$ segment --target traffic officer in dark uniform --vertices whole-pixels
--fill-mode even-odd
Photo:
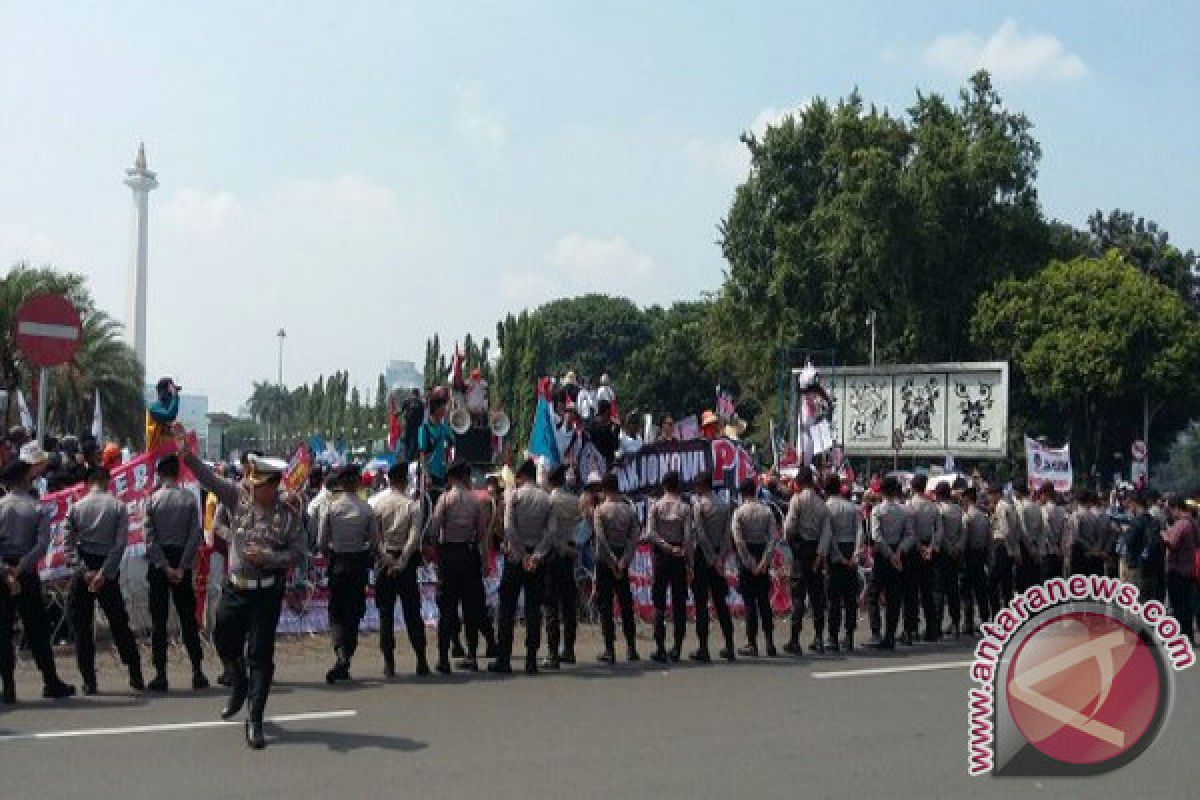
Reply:
[[[886,620],[883,638],[871,644],[880,649],[895,649],[895,635],[903,602],[903,592],[901,582],[902,558],[901,554],[914,538],[912,518],[901,503],[902,490],[898,480],[892,476],[884,477],[882,488],[883,500],[872,509],[870,521],[871,543],[873,549],[872,592],[877,598],[880,594],[886,595]]]
[[[602,663],[615,664],[614,642],[615,638],[614,607],[614,594],[619,601],[623,634],[626,640],[628,661],[635,662],[639,660],[636,644],[636,625],[628,570],[635,556],[640,536],[639,523],[636,511],[620,491],[618,477],[612,472],[602,478],[603,499],[593,514],[593,525],[596,553],[596,599],[605,649],[597,658]]]
[[[192,687],[197,690],[206,689],[209,683],[202,669],[203,651],[196,622],[196,600],[192,578],[196,553],[203,536],[198,502],[194,493],[179,486],[180,464],[178,456],[172,453],[159,460],[155,468],[161,484],[146,502],[143,523],[147,557],[150,562],[147,575],[149,608],[152,624],[152,656],[156,674],[147,687],[152,691],[167,692],[167,626],[170,602],[174,603],[184,644],[192,666]]]
[[[279,488],[288,463],[276,458],[251,457],[244,484],[219,477],[189,450],[184,426],[175,424],[175,440],[185,466],[192,471],[201,487],[215,494],[228,511],[229,526],[218,531],[228,542],[227,582],[219,604],[214,638],[218,652],[231,678],[231,695],[220,716],[230,720],[249,700],[249,713],[245,728],[247,745],[255,749],[264,748],[263,717],[273,678],[276,630],[281,610],[287,570],[299,562],[306,552],[301,510],[287,503]]]
[[[542,591],[545,579],[542,565],[557,534],[557,519],[552,513],[549,495],[536,484],[536,466],[532,460],[526,460],[516,472],[516,487],[508,492],[505,510],[505,538],[504,547],[506,559],[499,589],[499,608],[497,657],[488,667],[489,672],[510,673],[517,601],[523,590],[526,618],[526,652],[525,669],[528,674],[537,674],[538,668],[537,657],[540,641]]]
[[[857,604],[859,589],[859,576],[855,557],[863,545],[861,508],[841,494],[841,479],[835,474],[831,474],[826,485],[826,497],[828,534],[822,536],[818,554],[827,565],[829,582],[828,647],[835,653],[842,649],[849,653],[854,647],[854,634],[857,622]],[[839,644],[838,635],[844,623],[845,639]]]
[[[699,647],[689,658],[704,663],[711,661],[708,645],[710,596],[725,643],[725,647],[719,655],[729,661],[735,660],[732,618],[727,602],[729,587],[725,577],[725,565],[733,549],[731,530],[732,513],[729,504],[712,491],[712,474],[706,472],[698,475],[694,483],[693,514],[693,568],[692,589],[696,612],[696,630]]]
[[[349,668],[357,647],[360,624],[366,610],[366,589],[373,557],[379,543],[379,522],[369,505],[356,493],[362,479],[358,465],[346,465],[335,473],[332,483],[332,496],[328,505],[319,514],[316,550],[325,554],[327,562],[329,593],[328,610],[331,636],[336,662],[326,675],[327,684],[350,680]]]
[[[438,565],[437,601],[439,610],[438,633],[438,660],[434,669],[443,675],[451,672],[449,657],[452,638],[460,626],[465,630],[467,648],[464,660],[459,663],[460,668],[469,671],[478,671],[477,651],[480,621],[484,613],[484,602],[480,550],[485,547],[487,519],[485,507],[472,493],[470,465],[459,459],[447,471],[447,490],[439,497],[432,516],[432,531],[437,543]],[[459,621],[460,604],[464,619]]]
[[[938,486],[935,493],[939,517],[932,544],[932,561],[935,573],[935,593],[936,617],[932,624],[936,630],[940,630],[948,608],[951,625],[950,632],[956,640],[961,636],[960,575],[963,568],[963,558],[965,535],[962,509],[959,503],[953,500],[950,485],[942,481]]]
[[[903,571],[901,578],[904,594],[904,633],[901,643],[910,645],[920,637],[920,617],[923,613],[925,621],[925,640],[930,642],[939,640],[941,635],[935,623],[936,605],[934,598],[935,576],[933,564],[932,543],[939,520],[938,508],[926,495],[927,477],[921,473],[912,478],[912,494],[906,507],[913,524],[913,537],[902,551]]]
[[[560,465],[548,475],[552,513],[556,518],[556,534],[545,567],[547,582],[544,601],[548,656],[542,663],[543,668],[555,670],[563,663],[574,664],[576,660],[574,651],[578,618],[577,611],[578,591],[575,580],[575,569],[577,561],[577,547],[574,534],[581,517],[581,498],[565,490],[567,465]]]
[[[810,648],[815,652],[824,652],[823,633],[825,622],[825,579],[823,559],[820,553],[822,537],[828,537],[829,515],[825,502],[817,492],[811,470],[802,466],[796,480],[797,490],[791,497],[783,526],[783,534],[791,549],[792,561],[790,580],[792,610],[790,636],[782,650],[796,656],[803,652],[799,641],[805,610],[806,593],[813,612],[814,636]]]
[[[739,561],[739,589],[745,603],[747,645],[739,650],[740,655],[759,656],[757,637],[760,623],[764,634],[767,654],[771,658],[777,655],[774,639],[773,613],[770,602],[770,564],[779,536],[778,524],[774,514],[768,506],[757,499],[757,484],[752,477],[741,483],[740,490],[742,501],[732,517],[732,535]]]
[[[64,542],[69,566],[75,571],[68,600],[68,615],[75,634],[76,658],[82,676],[85,694],[91,695],[97,692],[93,619],[97,601],[106,617],[121,659],[129,670],[129,686],[138,691],[145,690],[139,652],[131,629],[119,582],[121,563],[128,539],[128,515],[125,505],[109,492],[110,474],[106,468],[98,466],[88,470],[88,493],[68,510],[64,524]]]
[[[395,608],[398,597],[401,603],[405,629],[417,661],[416,674],[422,676],[430,674],[426,653],[426,632],[422,615],[418,573],[421,562],[422,511],[419,503],[407,495],[408,464],[400,461],[388,470],[388,489],[371,498],[371,504],[379,529],[379,548],[375,584],[375,601],[380,615],[380,647],[385,664],[384,673],[387,678],[395,677]]]
[[[6,467],[0,478],[8,492],[0,499],[0,632],[0,681],[3,685],[1,698],[5,704],[15,703],[15,654],[12,636],[14,617],[19,614],[27,643],[43,679],[43,697],[55,700],[75,695],[75,687],[65,683],[58,677],[50,639],[50,633],[37,564],[47,549],[51,536],[49,511],[41,509],[31,493],[32,466],[22,460],[15,460]]]
[[[980,505],[977,488],[970,487],[963,491],[962,504],[965,510],[963,517],[964,538],[963,567],[960,593],[966,632],[971,635],[976,631],[973,611],[977,611],[980,624],[989,619],[989,591],[987,570],[992,558],[993,541],[991,523],[987,514]]]
[[[679,662],[686,631],[687,609],[687,588],[692,535],[691,526],[691,510],[679,495],[680,477],[678,472],[670,471],[663,476],[661,483],[664,494],[651,504],[647,512],[646,536],[653,548],[654,558],[652,593],[654,608],[654,636],[656,648],[650,659],[657,662]],[[671,596],[674,641],[669,653],[665,648],[667,591],[669,587]]]

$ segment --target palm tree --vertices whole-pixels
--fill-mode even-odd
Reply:
[[[270,440],[271,436],[271,431],[287,418],[291,409],[291,395],[285,388],[277,384],[265,381],[261,382],[256,381],[253,385],[252,393],[247,403],[250,412],[258,422],[266,427],[266,435],[262,438]]]
[[[132,350],[121,339],[121,325],[96,307],[82,275],[58,271],[51,267],[34,268],[20,261],[0,281],[0,382],[10,394],[19,388],[29,397],[38,370],[26,361],[15,345],[13,337],[13,318],[20,305],[35,294],[49,292],[65,294],[80,312],[83,328],[79,351],[69,364],[51,370],[47,412],[47,428],[65,432],[79,432],[90,427],[95,391],[100,390],[106,425],[116,440],[139,443],[143,434],[143,369]],[[16,404],[9,402],[4,423],[6,427],[16,421]]]

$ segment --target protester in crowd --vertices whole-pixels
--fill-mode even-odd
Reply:
[[[606,470],[612,469],[615,463],[619,440],[619,428],[613,417],[613,410],[610,400],[600,400],[598,405],[596,414],[587,427],[588,439],[604,460]]]
[[[93,618],[97,601],[106,617],[122,662],[128,669],[130,687],[137,691],[145,690],[139,652],[131,629],[119,582],[121,562],[128,540],[128,516],[126,508],[109,490],[110,472],[102,467],[95,467],[88,474],[88,493],[70,507],[64,521],[64,542],[68,563],[74,572],[68,603],[69,614],[75,635],[76,658],[83,682],[83,694],[94,695],[97,691]]]
[[[404,449],[401,459],[412,462],[418,460],[418,440],[420,428],[425,419],[425,407],[419,388],[413,388],[402,404],[401,411],[404,422],[404,433],[403,437]]]
[[[336,662],[326,674],[327,684],[350,680],[350,665],[357,648],[359,627],[366,610],[366,591],[371,564],[380,538],[379,521],[366,501],[357,493],[362,479],[359,467],[352,464],[341,468],[332,475],[332,498],[319,517],[316,550],[326,556],[329,592],[328,612],[331,638]]]
[[[147,573],[149,606],[152,625],[152,658],[156,674],[147,687],[152,691],[163,692],[168,690],[167,665],[167,626],[170,603],[175,605],[182,637],[192,668],[192,688],[198,691],[209,687],[209,682],[202,669],[203,651],[197,628],[195,595],[193,577],[196,555],[202,541],[200,514],[194,494],[179,485],[180,469],[179,456],[172,454],[160,458],[155,468],[161,485],[145,503],[143,526],[147,557],[150,563]]]
[[[603,500],[592,515],[596,549],[596,588],[597,604],[605,650],[597,657],[600,662],[611,664],[615,663],[614,642],[615,638],[614,609],[614,596],[619,600],[623,633],[626,641],[628,661],[635,662],[639,660],[636,644],[636,630],[633,602],[628,571],[635,555],[640,535],[637,513],[620,491],[618,477],[610,472],[602,478]]]
[[[455,434],[446,422],[447,400],[444,394],[434,393],[429,402],[429,419],[420,426],[418,440],[422,478],[432,501],[436,503],[436,497],[445,488],[450,446],[454,444]]]
[[[1147,600],[1152,597],[1148,591],[1143,569],[1151,536],[1159,536],[1158,522],[1148,511],[1149,502],[1146,493],[1139,491],[1131,494],[1127,500],[1126,507],[1132,518],[1132,522],[1119,537],[1117,548],[1120,563],[1119,580],[1136,585]]]
[[[488,665],[488,671],[496,673],[511,673],[511,661],[517,601],[524,594],[526,621],[525,654],[525,672],[532,675],[538,673],[538,651],[540,646],[541,598],[544,581],[543,563],[557,534],[557,519],[552,513],[549,495],[536,484],[536,466],[532,460],[526,460],[516,472],[516,487],[508,493],[505,512],[505,548],[506,560],[499,590],[499,609],[497,647],[497,658]]]
[[[43,680],[43,698],[58,699],[74,696],[75,688],[59,679],[50,640],[50,628],[42,593],[42,585],[38,571],[38,561],[48,546],[51,538],[49,511],[39,507],[31,492],[34,467],[19,458],[3,466],[0,478],[6,492],[0,500],[0,686],[0,701],[8,705],[16,702],[15,674],[14,617],[19,615],[26,641]]]
[[[700,425],[700,437],[706,440],[712,440],[717,438],[720,434],[720,418],[711,410],[706,410],[701,414]]]
[[[690,659],[703,663],[711,661],[708,645],[709,623],[709,599],[711,599],[725,643],[719,655],[729,661],[735,660],[735,651],[732,620],[727,601],[729,588],[725,578],[725,565],[733,549],[731,524],[732,514],[729,504],[712,491],[712,474],[704,471],[695,478],[692,504],[693,558],[692,589],[696,612],[697,650],[690,655]]]
[[[171,427],[175,422],[179,412],[181,387],[169,377],[163,377],[156,383],[156,400],[147,405],[145,446],[148,453],[171,440]]]
[[[578,619],[577,610],[578,594],[575,579],[575,568],[578,556],[574,535],[581,516],[582,499],[565,489],[568,471],[567,465],[563,464],[551,471],[548,480],[552,513],[555,517],[554,535],[544,568],[547,579],[544,596],[544,612],[546,625],[547,657],[542,663],[543,668],[557,671],[562,663],[573,664],[577,661],[574,652]]]
[[[431,674],[427,662],[425,625],[422,617],[418,573],[421,562],[420,544],[423,520],[420,503],[407,495],[408,465],[401,460],[388,469],[388,488],[371,498],[370,503],[379,531],[377,563],[375,574],[375,598],[380,620],[380,648],[384,661],[384,675],[388,678],[395,678],[395,605],[399,597],[407,635],[416,659],[416,675],[423,676]]]
[[[488,383],[483,377],[480,369],[476,367],[471,370],[466,392],[466,405],[475,425],[479,427],[485,427],[487,423],[488,401]]]
[[[661,421],[657,436],[655,442],[671,442],[679,440],[676,433],[675,421],[672,416],[667,413]]]
[[[1167,601],[1166,549],[1164,539],[1165,533],[1170,524],[1169,513],[1161,494],[1154,488],[1146,489],[1147,511],[1154,524],[1148,528],[1142,566],[1143,576],[1143,596],[1161,602]]]
[[[680,495],[680,477],[678,472],[670,471],[663,476],[661,483],[663,495],[651,504],[647,512],[646,537],[653,549],[653,570],[652,599],[654,606],[654,636],[656,648],[650,658],[657,662],[679,662],[686,632],[687,576],[691,569],[689,562],[692,546],[691,511]],[[672,610],[673,644],[669,651],[665,648],[666,632],[666,605],[668,588],[671,593]]]
[[[1180,624],[1182,634],[1195,645],[1194,611],[1196,549],[1200,543],[1200,532],[1197,528],[1195,513],[1183,498],[1175,498],[1170,501],[1170,510],[1173,522],[1163,538],[1167,552],[1166,559],[1166,585],[1172,613]]]
[[[263,717],[274,673],[274,650],[287,570],[300,561],[306,549],[299,511],[285,501],[279,487],[288,462],[264,457],[250,457],[245,485],[219,477],[190,450],[186,430],[177,423],[173,430],[180,457],[202,487],[215,494],[228,511],[229,527],[219,529],[229,541],[228,583],[222,593],[215,638],[217,650],[231,678],[232,693],[220,716],[231,720],[249,700],[249,713],[245,728],[246,744],[255,750],[265,747]]]
[[[598,410],[600,404],[606,402],[615,416],[618,408],[617,397],[608,373],[603,373],[599,379],[599,383],[595,390],[595,396]]]
[[[746,616],[745,623],[747,644],[738,651],[742,655],[756,657],[759,653],[757,638],[760,625],[764,635],[767,657],[776,657],[773,614],[770,602],[770,570],[771,559],[780,537],[778,523],[770,508],[756,499],[757,483],[753,478],[749,478],[739,487],[743,500],[733,515],[732,524],[733,540],[740,563],[739,578],[739,590],[745,601]]]

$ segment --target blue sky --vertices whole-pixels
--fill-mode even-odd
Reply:
[[[141,138],[162,187],[151,196],[149,375],[170,374],[211,394],[214,409],[234,409],[253,381],[274,376],[277,328],[288,328],[284,375],[290,384],[343,367],[367,387],[389,358],[421,359],[426,335],[492,334],[499,315],[561,295],[595,289],[627,294],[642,303],[667,303],[717,288],[723,274],[716,229],[747,166],[737,137],[818,96],[837,98],[857,86],[868,101],[902,110],[918,89],[954,93],[976,66],[989,66],[1008,105],[1030,115],[1044,150],[1038,187],[1047,214],[1081,226],[1092,209],[1122,207],[1158,220],[1182,247],[1200,247],[1199,69],[1193,41],[1200,17],[1194,3],[1163,4],[1151,13],[1136,3],[561,3],[508,1],[500,3],[235,3],[0,3],[0,164],[8,191],[0,194],[0,264],[47,261],[88,274],[100,305],[123,317],[129,244],[129,196],[121,181]]]

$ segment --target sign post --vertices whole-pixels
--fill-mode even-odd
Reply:
[[[31,296],[19,307],[14,316],[14,336],[16,344],[29,362],[39,367],[37,423],[37,441],[44,446],[46,421],[49,368],[69,362],[77,352],[82,336],[81,320],[77,309],[64,295],[47,293]]]
[[[892,439],[892,446],[894,458],[893,471],[899,471],[899,456],[904,444],[904,433],[902,429],[897,428],[893,430]]]

